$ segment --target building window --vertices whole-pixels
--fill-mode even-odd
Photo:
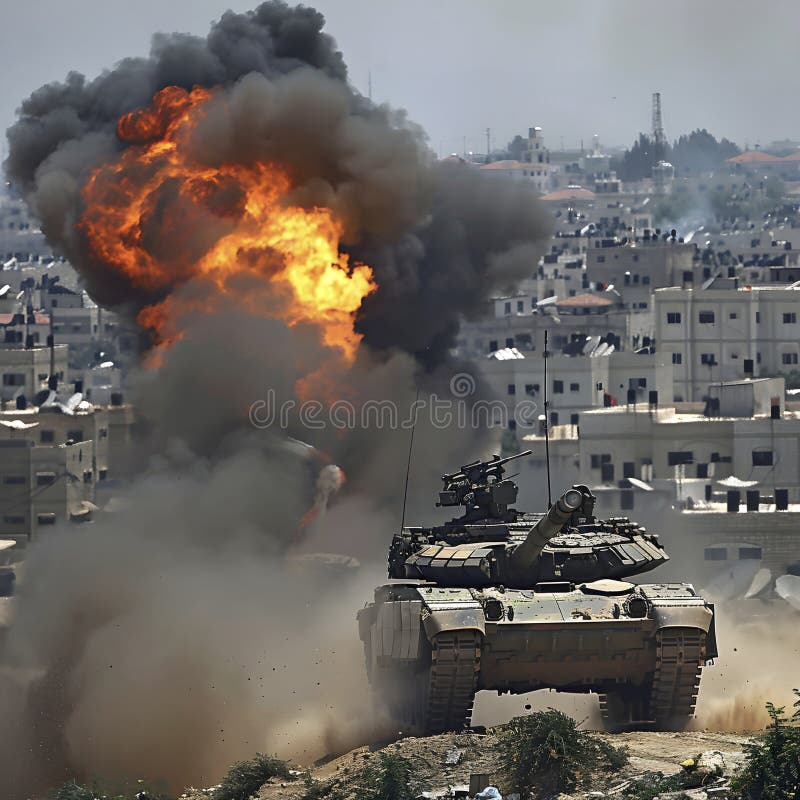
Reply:
[[[782,364],[787,365],[798,365],[798,355],[795,351],[795,353],[783,353],[781,357]]]
[[[597,259],[597,263],[605,263],[605,257],[604,255],[602,256],[598,256]]]
[[[45,444],[50,444],[54,443],[55,439],[55,435],[53,430],[40,430],[40,443]]]
[[[535,396],[539,388],[538,384],[525,384],[525,394],[529,396]]]
[[[694,460],[693,451],[668,451],[668,465],[673,466],[692,463]]]
[[[635,462],[623,462],[623,477],[624,479],[635,477]]]
[[[524,311],[524,301],[519,300],[521,301],[517,301],[517,312],[519,313],[523,313]]]
[[[75,442],[79,442],[84,440],[83,430],[78,429],[68,430],[66,436],[67,440],[71,440]]]
[[[45,512],[37,515],[37,521],[39,525],[51,525],[55,524],[56,520],[56,514],[51,512]]]
[[[681,324],[681,312],[667,312],[667,324]]]
[[[620,508],[623,510],[634,510],[634,492],[630,489],[623,489],[620,493]]]
[[[796,313],[794,312],[790,312],[786,313],[783,313],[783,324],[794,324],[797,322]]]
[[[650,283],[650,276],[646,275],[642,277],[642,284],[645,285],[649,285]]]
[[[507,394],[510,396],[514,396],[516,393],[516,388],[515,384],[508,384],[507,387]]]
[[[47,472],[49,473],[37,473],[36,478],[37,486],[41,487],[51,485],[55,482],[56,477],[55,473]]]
[[[762,548],[757,546],[743,546],[739,548],[739,560],[760,560],[762,557]]]
[[[90,470],[86,470],[83,474],[83,482],[86,483],[91,483],[92,479],[92,471]]]
[[[755,316],[755,320],[756,324],[760,323],[761,319],[760,318],[760,311],[756,311]]]
[[[4,523],[11,525],[24,525],[26,521],[25,516],[17,515],[4,515]]]
[[[505,346],[509,348],[511,348],[515,346],[515,342],[513,337],[509,337],[505,339]]]
[[[713,324],[715,321],[715,312],[706,310],[708,311],[699,311],[699,324]]]
[[[602,464],[611,462],[611,454],[592,454],[590,457],[591,461],[590,461],[592,469],[597,469],[601,468]]]
[[[559,380],[553,380],[553,394],[563,394],[564,390],[564,385],[563,381]]]
[[[550,417],[550,424],[551,426],[555,426],[559,424],[559,416],[557,412],[551,412]]]
[[[729,319],[731,320],[735,320],[738,318],[738,314],[736,312],[733,312],[729,313]]]
[[[24,386],[25,382],[25,377],[23,373],[3,373],[3,385],[8,387],[13,386]]]
[[[3,477],[3,485],[25,485],[26,481],[25,476],[17,475],[7,475]]]
[[[675,364],[681,364],[682,362],[682,354],[680,353],[673,352],[672,355],[672,363]]]
[[[505,302],[504,305],[504,314],[506,315],[510,315],[511,313],[511,303],[509,302]]]
[[[752,466],[773,466],[773,450],[763,450],[761,451],[752,451]]]
[[[497,340],[490,340],[489,345],[489,351],[492,352],[496,352],[498,349],[498,344]]]
[[[723,561],[727,560],[727,547],[706,547],[704,553],[704,559],[707,561]]]
[[[572,382],[574,383],[570,383],[570,391],[573,392],[577,392],[580,390],[579,383],[578,383]]]
[[[701,353],[701,364],[711,366],[713,366],[717,364],[714,353]]]
[[[579,423],[579,414],[577,413],[572,413],[570,416],[570,424],[573,425],[578,425]]]
[[[98,470],[98,479],[101,481],[106,480],[107,476],[107,470],[105,469],[102,469]]]

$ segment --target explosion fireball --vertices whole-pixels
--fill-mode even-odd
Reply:
[[[170,85],[156,93],[150,106],[121,116],[116,133],[127,146],[114,162],[103,164],[92,172],[82,189],[83,210],[77,227],[85,238],[90,257],[122,273],[131,285],[152,295],[153,301],[141,309],[136,320],[152,332],[155,343],[163,345],[180,337],[175,318],[187,310],[209,311],[214,299],[175,295],[174,290],[194,279],[207,280],[221,294],[233,294],[250,312],[265,313],[252,303],[251,278],[269,281],[272,300],[266,313],[293,325],[303,322],[319,326],[324,344],[340,348],[351,362],[361,337],[353,329],[354,316],[366,296],[376,288],[369,266],[349,263],[349,257],[338,249],[343,228],[328,208],[298,208],[285,200],[293,185],[288,171],[279,164],[257,161],[246,163],[202,163],[192,145],[192,136],[209,102],[226,103],[225,95],[195,86],[191,91]]]

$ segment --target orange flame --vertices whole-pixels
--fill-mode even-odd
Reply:
[[[347,255],[338,252],[342,226],[327,207],[306,209],[287,205],[285,198],[292,187],[288,172],[278,164],[264,162],[204,164],[193,157],[190,139],[213,93],[196,86],[190,93],[172,85],[155,94],[151,106],[125,115],[118,121],[117,135],[129,144],[116,161],[94,170],[81,190],[85,207],[78,224],[95,259],[117,271],[134,289],[153,299],[138,314],[139,323],[153,331],[156,342],[165,343],[180,337],[175,317],[186,308],[207,310],[214,300],[178,298],[170,292],[194,278],[206,279],[222,295],[232,295],[253,310],[252,278],[270,283],[270,308],[265,314],[281,318],[289,324],[311,323],[320,327],[324,344],[340,348],[351,361],[361,337],[353,331],[353,318],[363,299],[375,288],[371,268],[361,264],[350,265]]]

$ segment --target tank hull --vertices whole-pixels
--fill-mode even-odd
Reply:
[[[667,729],[681,726],[693,715],[701,667],[716,654],[713,609],[687,584],[626,584],[602,581],[577,587],[552,585],[534,589],[450,588],[407,581],[388,584],[376,589],[375,600],[359,613],[359,627],[371,682],[379,694],[388,695],[389,710],[407,726],[426,733],[462,727],[468,723],[474,696],[478,690],[520,693],[546,688],[563,691],[598,693],[610,727],[649,725]]]

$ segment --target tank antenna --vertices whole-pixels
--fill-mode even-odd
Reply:
[[[547,484],[548,498],[548,507],[552,506],[551,478],[550,465],[549,440],[548,394],[548,382],[547,363],[549,355],[548,348],[548,332],[545,328],[544,335],[544,413],[544,427],[545,439],[546,461]]]
[[[417,385],[415,402],[413,407],[414,411],[414,415],[410,437],[406,472],[401,519],[401,533],[404,527],[410,471],[413,447],[414,437],[417,419],[419,395],[420,391]]]

